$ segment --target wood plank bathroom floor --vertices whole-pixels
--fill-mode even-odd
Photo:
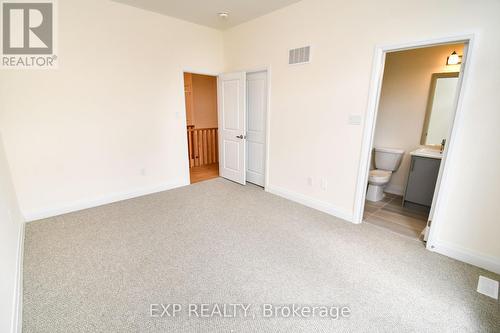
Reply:
[[[364,214],[363,218],[364,222],[376,225],[402,235],[416,239],[421,239],[420,235],[426,225],[429,212],[427,208],[418,206],[406,207],[402,207],[402,198],[403,197],[391,194],[387,194],[383,200],[376,202],[366,201]]]

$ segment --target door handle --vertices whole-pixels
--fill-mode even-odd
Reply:
[[[242,139],[245,137],[243,135],[240,135],[236,136],[236,138]]]

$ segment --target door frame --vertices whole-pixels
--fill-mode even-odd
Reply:
[[[271,65],[265,65],[243,70],[235,70],[230,72],[245,72],[246,74],[260,72],[267,72],[267,101],[266,124],[266,145],[265,164],[265,175],[264,190],[267,191],[269,184],[269,169],[270,136],[271,92]],[[217,77],[217,81],[220,74],[226,73],[224,72],[214,72],[188,68],[180,70],[180,79],[182,83],[182,93],[183,117],[184,131],[187,127],[186,108],[184,94],[184,73],[188,73],[213,76]],[[184,160],[185,168],[184,166],[185,174],[185,184],[190,185],[189,151],[187,139],[187,135],[184,135],[184,147],[185,155]]]
[[[183,119],[182,123],[183,123],[184,137],[183,141],[185,154],[184,159],[184,168],[185,172],[184,181],[185,185],[191,185],[190,174],[190,169],[189,152],[188,141],[186,133],[187,125],[186,108],[184,86],[184,73],[189,73],[193,74],[213,76],[217,78],[220,73],[214,72],[195,69],[191,69],[187,68],[188,69],[182,69],[180,73],[180,78],[182,90],[182,97]]]
[[[458,43],[465,43],[458,89],[455,114],[453,120],[450,136],[444,151],[433,201],[429,218],[432,222],[426,248],[434,251],[437,241],[437,231],[445,209],[444,203],[450,192],[450,184],[449,177],[452,161],[456,159],[455,146],[459,136],[462,135],[463,101],[466,91],[470,74],[470,67],[475,38],[474,34],[465,34],[405,43],[388,45],[379,45],[375,47],[367,110],[365,118],[355,197],[353,223],[362,223],[366,194],[366,188],[368,180],[375,131],[384,71],[386,54],[390,52]]]

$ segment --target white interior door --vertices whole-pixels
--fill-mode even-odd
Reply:
[[[265,167],[266,145],[266,126],[267,104],[267,72],[252,73],[247,75],[247,164],[246,175],[247,181],[262,186],[265,184]]]
[[[219,166],[220,176],[239,183],[245,185],[246,181],[246,151],[245,138],[246,116],[246,72],[238,72],[219,75],[218,80],[218,111],[219,133]]]

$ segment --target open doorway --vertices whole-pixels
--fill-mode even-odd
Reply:
[[[262,70],[253,72],[239,72],[223,74],[215,76],[184,72],[184,81],[190,178],[191,184],[221,176],[244,185],[248,182],[265,188],[267,171],[268,143],[268,115],[269,101],[268,70]]]
[[[217,77],[213,76],[184,72],[184,85],[186,112],[188,145],[189,166],[190,174],[190,183],[194,183],[218,177],[219,173],[218,132],[217,93]]]
[[[468,45],[466,41],[402,50],[386,51],[384,68],[373,127],[372,138],[369,148],[369,171],[366,178],[362,217],[364,222],[370,223],[405,236],[426,241],[441,183],[441,178],[446,162],[446,154],[453,131],[456,110],[460,92],[463,68]]]

